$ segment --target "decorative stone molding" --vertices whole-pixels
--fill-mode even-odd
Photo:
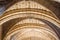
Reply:
[[[2,33],[0,33],[1,37],[2,40],[37,40],[38,39],[38,40],[59,40],[60,35],[59,34],[58,28],[60,28],[60,22],[57,17],[53,14],[53,12],[51,12],[50,10],[45,7],[35,2],[32,2],[32,1],[21,1],[21,2],[18,2],[9,8],[4,12],[4,14],[0,17],[0,26],[2,31],[1,31]],[[26,4],[25,3],[26,2]],[[35,4],[33,5],[33,4]],[[22,4],[23,4],[23,5]],[[26,5],[27,4],[27,5]],[[37,4],[38,4],[38,5]],[[25,5],[25,6],[24,6]],[[38,7],[37,7],[38,6]]]

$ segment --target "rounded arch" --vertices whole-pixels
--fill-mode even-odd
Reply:
[[[47,20],[47,22],[51,22],[52,24],[49,24],[49,23],[46,24],[52,25],[53,24],[54,25],[57,25],[53,27],[57,27],[57,29],[56,28],[54,29],[55,32],[58,32],[56,30],[59,30],[58,28],[60,28],[60,22],[54,17],[50,15],[48,13],[50,13],[50,12],[44,10],[36,9],[36,10],[35,9],[28,9],[26,10],[26,9],[17,9],[17,10],[12,10],[12,11],[5,12],[6,14],[3,15],[3,16],[1,17],[1,19],[0,19],[0,26],[2,27],[4,23],[6,23],[6,22],[8,23],[9,22],[9,20],[16,19],[16,18],[21,18],[24,19],[24,18],[35,18],[35,19],[43,19],[43,20]],[[18,22],[21,20],[17,19],[17,20],[19,20]],[[56,34],[59,35],[59,33]],[[2,21],[4,21],[2,22]],[[17,22],[15,21],[17,23]],[[8,14],[9,13],[9,14]],[[46,14],[45,14],[46,13]],[[11,22],[11,21],[10,21]]]
[[[43,9],[37,9],[37,8],[21,8],[20,9],[18,8],[18,9],[12,9],[13,10],[5,11],[4,13],[6,13],[0,17],[0,26],[2,27],[3,26],[6,27],[6,25],[9,23],[10,26],[10,22],[12,22],[13,21],[14,23],[11,24],[12,26],[9,27],[12,27],[13,25],[15,25],[15,20],[17,18],[19,19],[20,18],[24,19],[25,18],[43,19],[44,23],[45,21],[49,23],[45,23],[49,25],[51,25],[54,26],[53,28],[56,27],[54,30],[57,34],[59,36],[59,31],[58,31],[60,29],[60,21],[59,20],[57,20],[57,18],[55,16],[54,17],[51,11],[48,11]],[[17,20],[19,22],[20,20]],[[49,24],[50,22],[51,24]],[[9,28],[7,30],[8,30]],[[14,20],[13,20],[14,19]],[[46,20],[47,20],[47,21]],[[16,23],[17,23],[17,22]],[[52,25],[53,24],[53,25]],[[4,25],[5,25],[5,26]],[[7,27],[8,27],[8,26]],[[57,31],[56,30],[57,30]],[[58,32],[57,32],[58,31]],[[6,34],[5,35],[6,35]]]
[[[50,10],[55,14],[56,14],[57,18],[58,17],[58,13],[59,13],[58,9],[55,7],[53,6],[55,5],[53,5],[51,0],[45,0],[47,1],[43,0],[31,0],[34,1],[44,6]],[[23,1],[21,0],[12,0],[11,3],[10,2],[7,6],[6,4],[6,9],[7,9],[13,5],[14,4],[18,2],[19,1]],[[29,0],[25,0],[27,1]]]

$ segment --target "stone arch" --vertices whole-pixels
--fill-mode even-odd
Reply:
[[[42,29],[44,31],[43,29],[45,29],[46,28],[46,30],[45,31],[46,33],[45,34],[48,33],[49,34],[49,37],[48,38],[46,38],[48,35],[45,35],[46,37],[45,38],[46,38],[46,40],[49,39],[49,40],[59,40],[59,37],[60,37],[59,32],[60,32],[59,28],[60,29],[60,22],[57,17],[53,14],[53,12],[51,12],[51,10],[47,9],[44,6],[42,6],[41,5],[39,6],[39,5],[37,5],[37,2],[36,5],[35,5],[35,2],[31,2],[31,1],[26,1],[27,3],[30,3],[28,5],[24,6],[25,5],[24,3],[25,3],[25,1],[22,2],[24,5],[19,6],[21,3],[19,4],[19,1],[17,5],[18,7],[15,7],[16,4],[15,4],[5,11],[4,14],[0,17],[0,27],[2,27],[2,35],[3,35],[3,38],[2,38],[3,40],[10,40],[10,37],[12,36],[12,34],[14,35],[14,33],[17,31],[18,32],[20,33],[19,30],[20,30],[20,24],[23,25],[23,26],[21,26],[22,27],[22,30],[24,30],[25,29],[27,31],[25,27],[27,27],[28,29],[29,30],[29,28],[32,29],[33,32],[31,32],[31,30],[27,32],[30,32],[27,34],[32,33],[33,36],[35,36],[33,35],[33,32],[38,34],[38,32],[35,31],[41,27],[44,28]],[[30,4],[32,3],[32,4],[34,4],[35,6],[32,5],[32,8]],[[37,19],[41,19],[41,21],[38,20],[37,22]],[[17,30],[17,27],[19,28],[19,30]],[[36,27],[37,29],[34,29]],[[29,37],[31,37],[30,34]],[[21,20],[22,22],[19,21]],[[36,6],[38,6],[38,8]],[[40,24],[42,24],[42,26]],[[44,26],[45,24],[46,26]],[[13,33],[12,31],[14,31]],[[23,23],[26,23],[26,24]],[[40,37],[40,36],[37,36]],[[53,38],[50,38],[53,37]],[[28,6],[26,7],[26,6]],[[41,9],[41,8],[43,8]],[[27,19],[25,20],[25,19]],[[31,20],[29,21],[29,20]],[[42,21],[44,21],[42,22]],[[45,22],[47,22],[45,23]],[[26,25],[24,26],[24,25]],[[52,26],[52,25],[54,25]],[[46,27],[46,26],[48,26]],[[4,27],[6,27],[4,28]],[[31,27],[33,27],[31,28]],[[7,29],[5,30],[5,29]],[[47,31],[49,31],[47,32]],[[50,36],[51,35],[51,37]],[[24,6],[24,7],[23,6]],[[23,19],[23,20],[22,20]],[[20,22],[20,23],[19,22]],[[22,23],[22,24],[21,23]],[[37,27],[36,27],[37,26]],[[51,27],[50,27],[51,26]],[[24,28],[24,29],[23,28]],[[16,31],[15,30],[16,30]],[[22,31],[23,32],[23,31]],[[12,32],[12,33],[11,32]],[[42,32],[41,32],[42,33]],[[11,33],[11,34],[10,33]],[[44,34],[44,33],[43,33]],[[25,35],[25,34],[24,34]],[[42,35],[41,35],[42,36]],[[24,37],[24,36],[23,36]],[[28,36],[27,36],[28,37]],[[31,40],[32,40],[32,39]]]

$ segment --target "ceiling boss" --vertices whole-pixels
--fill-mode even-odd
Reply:
[[[59,31],[60,25],[60,21],[59,20],[53,12],[44,6],[37,2],[36,1],[26,0],[21,1],[17,0],[17,2],[8,8],[0,18],[0,27],[2,28],[1,31],[2,29],[2,34],[0,34],[2,36],[1,39],[6,40],[59,40],[60,36],[59,33],[58,29]]]

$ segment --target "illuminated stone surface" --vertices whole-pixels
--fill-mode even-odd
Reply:
[[[59,31],[55,28],[58,27],[56,28],[60,28],[60,22],[56,16],[55,17],[54,13],[47,8],[40,4],[36,2],[32,1],[20,1],[16,3],[6,10],[2,16],[0,18],[0,27],[2,27],[1,31],[2,29],[2,34],[1,35],[3,40],[59,40],[59,35],[58,37],[59,34],[55,32]],[[56,25],[57,26],[52,26],[52,25]]]

